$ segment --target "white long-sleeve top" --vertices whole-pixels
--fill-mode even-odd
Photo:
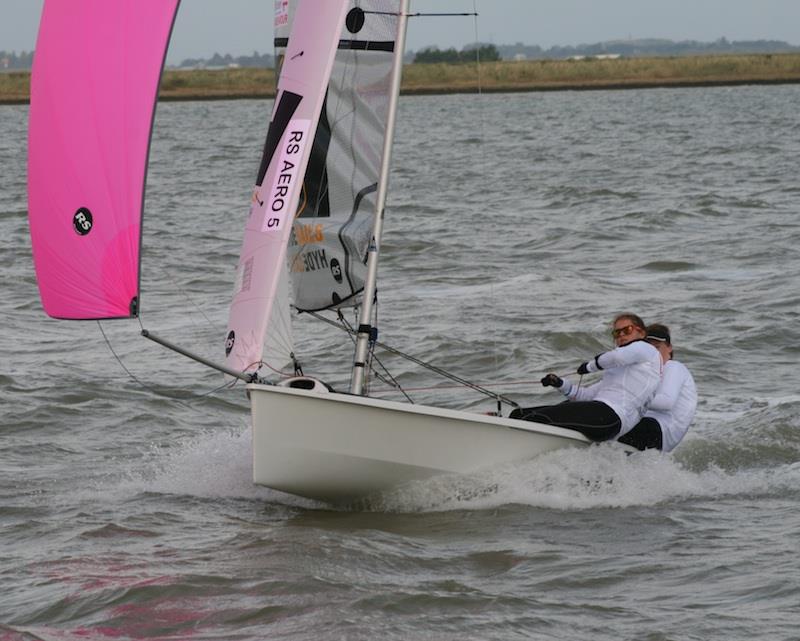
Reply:
[[[662,379],[643,416],[655,418],[658,422],[662,432],[662,451],[668,452],[675,448],[685,435],[694,417],[697,403],[697,394],[694,380],[688,369],[680,361],[670,360],[664,365]]]
[[[644,341],[638,340],[599,355],[588,362],[588,371],[593,372],[602,370],[602,380],[587,386],[577,386],[566,380],[560,389],[569,399],[579,401],[594,400],[604,402],[619,416],[622,428],[617,436],[621,436],[629,431],[637,424],[660,383],[662,366],[661,356],[656,348]]]

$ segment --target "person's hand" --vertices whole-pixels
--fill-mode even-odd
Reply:
[[[557,388],[561,388],[563,385],[563,380],[555,374],[550,373],[541,379],[541,384],[546,387],[551,386]]]
[[[583,362],[577,369],[577,373],[580,375],[584,375],[589,373],[588,364],[588,362]]]

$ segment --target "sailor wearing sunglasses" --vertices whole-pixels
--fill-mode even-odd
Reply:
[[[661,379],[662,361],[658,349],[643,340],[646,336],[646,326],[640,317],[630,312],[616,316],[612,324],[612,335],[616,348],[598,355],[578,367],[577,373],[582,375],[593,372],[602,372],[602,379],[588,386],[576,385],[551,373],[542,379],[542,385],[555,387],[567,397],[568,401],[557,405],[515,409],[509,417],[554,425],[579,431],[594,441],[605,441],[626,434],[639,422]]]

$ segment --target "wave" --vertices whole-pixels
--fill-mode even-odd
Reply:
[[[152,446],[143,459],[124,472],[124,477],[112,485],[114,492],[130,494],[144,493],[205,498],[224,498],[257,500],[292,507],[312,508],[321,507],[321,503],[252,484],[252,435],[249,427],[241,431],[229,431],[201,434],[169,448]]]
[[[797,401],[793,398],[731,418],[715,430],[705,425],[702,434],[691,433],[673,454],[646,452],[629,455],[613,444],[602,444],[591,448],[559,450],[530,460],[497,466],[466,475],[443,475],[422,481],[412,482],[340,509],[397,513],[492,509],[511,504],[558,510],[577,510],[647,506],[698,499],[742,496],[781,496],[800,487],[800,431],[786,417]],[[253,500],[291,509],[331,509],[328,505],[252,484],[250,427],[237,431],[206,433],[169,447],[153,447],[118,480],[114,492],[147,493],[206,498],[223,498]]]
[[[772,468],[725,470],[713,464],[700,471],[694,471],[672,456],[653,452],[638,453],[630,456],[612,444],[584,449],[560,450],[532,460],[495,468],[471,475],[449,475],[412,483],[357,505],[361,509],[392,512],[418,512],[495,509],[510,504],[565,511],[638,507],[701,499],[756,495],[784,494],[795,490],[800,480],[800,463]]]

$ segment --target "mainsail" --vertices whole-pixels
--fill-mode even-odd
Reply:
[[[287,244],[301,193],[302,180],[311,151],[313,137],[320,115],[336,49],[349,4],[347,0],[327,0],[322,3],[307,0],[299,3],[294,17],[290,39],[281,70],[277,93],[263,155],[254,190],[238,267],[234,296],[231,306],[225,347],[227,367],[240,371],[256,371],[260,366],[267,323],[274,304]],[[288,15],[287,2],[276,3],[276,23]]]
[[[43,307],[50,316],[71,319],[127,318],[138,315],[141,220],[149,143],[159,82],[169,38],[179,1],[167,0],[46,0],[40,24],[31,83],[28,174],[30,227],[35,265]]]
[[[326,93],[324,106],[317,127],[288,251],[288,263],[293,289],[293,305],[302,312],[357,303],[366,278],[366,254],[373,231],[377,190],[391,94],[391,75],[401,8],[401,0],[358,0],[350,3]],[[286,31],[276,28],[276,51],[279,59],[284,58],[287,44]]]

